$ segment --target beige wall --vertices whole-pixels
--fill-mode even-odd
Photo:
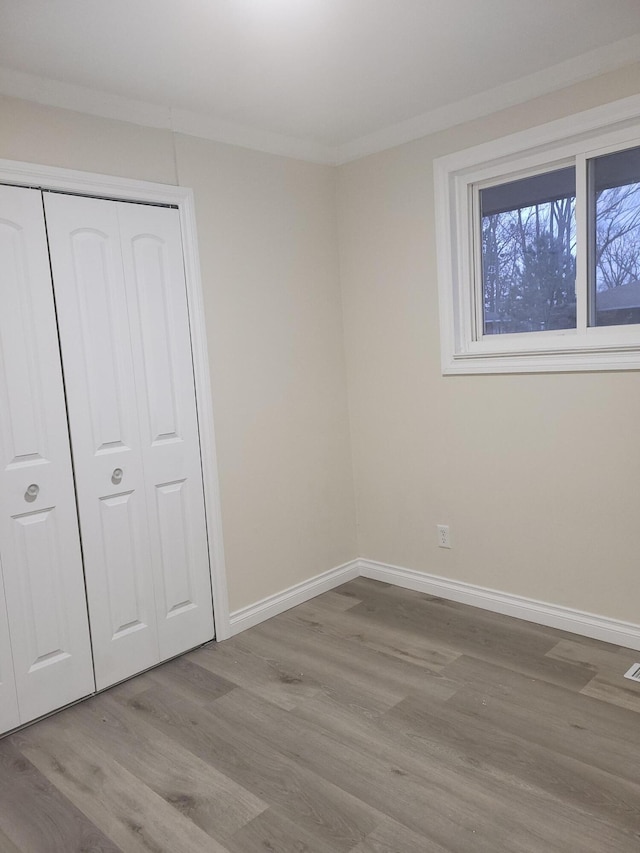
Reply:
[[[335,170],[155,130],[0,97],[0,157],[136,178],[192,186],[195,194],[214,401],[228,585],[232,611],[356,557],[353,491],[348,426],[342,324],[335,226]]]
[[[640,66],[636,66],[339,168],[339,229],[360,554],[364,557],[621,619],[640,622],[637,597],[640,556],[640,376],[638,372],[499,376],[441,377],[440,362],[432,168],[435,157],[640,91]],[[453,547],[449,552],[436,546],[435,526],[440,521],[451,525]]]
[[[182,136],[176,139],[180,181],[195,188],[202,271],[206,282],[205,305],[210,350],[226,555],[232,608],[248,604],[356,557],[353,486],[348,427],[344,354],[335,219],[335,169]]]
[[[639,65],[336,169],[0,97],[0,157],[192,186],[195,190],[216,425],[228,579],[232,611],[357,556],[361,556],[634,622],[640,621],[635,601],[640,543],[640,455],[636,446],[640,416],[640,376],[636,373],[441,377],[440,366],[432,175],[434,157],[640,91]],[[436,547],[435,523],[450,523],[454,547],[447,552]],[[345,373],[345,347],[353,445],[352,468]],[[358,540],[354,513],[353,470],[355,474]]]
[[[71,111],[47,107],[15,99],[0,96],[0,158],[9,159],[171,184],[177,183],[172,140],[172,134],[168,131],[146,128],[127,123],[98,118]]]

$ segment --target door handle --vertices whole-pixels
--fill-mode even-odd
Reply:
[[[24,497],[26,502],[33,502],[37,497],[39,493],[40,489],[38,485],[34,483],[29,485],[26,490]]]
[[[123,475],[123,469],[119,468],[115,468],[112,474],[111,479],[114,484],[118,484],[122,481]]]

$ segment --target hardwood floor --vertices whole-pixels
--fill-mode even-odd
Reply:
[[[640,687],[622,677],[640,653],[359,578],[219,645],[210,644],[0,741],[0,853],[115,853],[507,853],[637,853],[640,849]]]

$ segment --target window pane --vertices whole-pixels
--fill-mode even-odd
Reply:
[[[576,328],[575,267],[575,169],[570,167],[480,190],[482,241],[483,329],[485,335]]]
[[[592,239],[590,279],[591,283],[591,325],[603,326],[640,323],[640,147],[589,160],[591,196],[590,200],[592,229],[595,223],[595,240]]]

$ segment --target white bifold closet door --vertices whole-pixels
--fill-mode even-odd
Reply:
[[[0,186],[0,489],[0,703],[0,732],[28,721],[95,691],[84,584],[59,349],[41,195],[37,190]]]
[[[175,209],[48,193],[44,196],[63,362],[79,508],[97,687],[103,688],[212,638],[214,632],[195,394],[179,215]]]

